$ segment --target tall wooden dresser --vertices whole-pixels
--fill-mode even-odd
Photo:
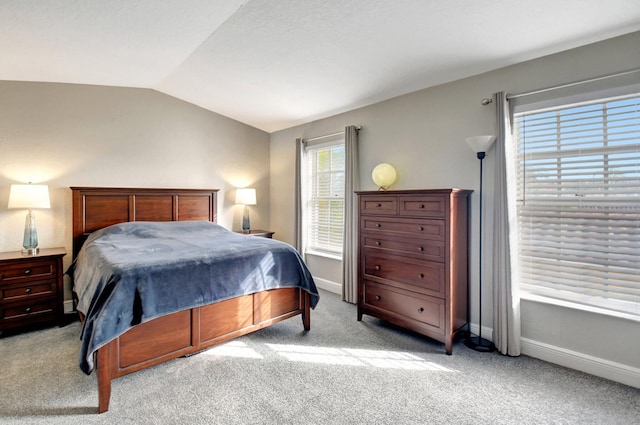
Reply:
[[[419,333],[444,343],[447,354],[452,354],[454,333],[467,323],[468,247],[468,206],[470,190],[452,189],[377,191],[356,192],[359,196],[359,248],[358,321],[362,320],[363,313],[374,316]]]

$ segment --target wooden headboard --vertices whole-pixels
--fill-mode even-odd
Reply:
[[[73,257],[75,258],[85,240],[91,232],[118,223],[136,221],[169,221],[200,220],[217,221],[217,195],[218,189],[177,189],[131,188],[77,187],[71,187],[73,198]]]

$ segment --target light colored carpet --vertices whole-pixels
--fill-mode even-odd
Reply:
[[[526,357],[511,358],[495,353],[476,353],[457,341],[452,356],[444,355],[444,345],[367,316],[357,323],[355,306],[342,302],[337,295],[322,291],[320,304],[312,314],[311,332],[303,332],[300,317],[294,318],[191,357],[178,359],[113,381],[110,411],[97,415],[97,383],[95,375],[87,376],[78,369],[79,323],[4,337],[0,341],[0,423],[19,424],[383,424],[640,424],[640,390]]]

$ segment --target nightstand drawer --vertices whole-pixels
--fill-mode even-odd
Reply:
[[[0,288],[0,302],[8,302],[19,301],[31,298],[36,298],[46,296],[53,296],[57,293],[56,281],[46,281],[44,282],[35,282],[31,284],[16,285]]]
[[[18,303],[5,305],[2,309],[2,314],[1,318],[4,322],[19,321],[25,320],[29,321],[38,316],[52,316],[56,314],[56,307],[57,303],[55,298],[32,303]]]
[[[2,267],[0,274],[0,284],[15,283],[19,281],[30,281],[51,278],[55,278],[56,271],[55,268],[55,262],[49,261],[32,261],[27,264],[15,264]]]

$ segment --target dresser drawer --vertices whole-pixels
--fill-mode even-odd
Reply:
[[[394,196],[364,196],[360,198],[360,214],[387,215],[393,215],[397,214],[398,208],[398,198]]]
[[[369,277],[385,279],[387,284],[434,296],[445,297],[445,271],[442,263],[422,261],[415,259],[386,254],[382,255],[374,249],[363,248],[363,254],[364,268],[363,272],[366,277]]]
[[[55,316],[57,313],[57,303],[56,299],[45,299],[30,303],[17,303],[7,304],[1,307],[1,318],[4,324],[14,321],[20,321],[31,322],[31,320],[40,316]]]
[[[391,288],[386,286],[370,282],[365,282],[364,287],[364,304],[391,312],[428,325],[442,334],[444,334],[445,324],[445,299],[413,295],[409,295],[395,291]]]
[[[360,227],[361,231],[371,231],[402,235],[406,237],[424,238],[439,241],[444,241],[446,237],[444,220],[413,219],[369,216],[361,216]]]
[[[415,258],[433,261],[444,262],[445,258],[445,245],[444,241],[431,240],[425,239],[416,239],[398,236],[391,236],[373,232],[368,233],[363,233],[361,239],[362,247],[373,248],[386,251],[392,254],[397,253]]]
[[[447,197],[443,195],[431,195],[427,196],[421,195],[412,195],[410,196],[399,196],[399,215],[401,216],[445,218],[447,211]]]
[[[31,281],[47,279],[48,278],[55,279],[57,271],[55,262],[49,260],[47,261],[34,261],[3,265],[0,271],[0,284],[5,284],[16,283],[22,281]]]
[[[32,282],[34,283],[24,282],[19,285],[6,286],[0,287],[0,303],[5,302],[12,302],[24,300],[31,298],[49,297],[54,296],[57,292],[56,281],[45,281],[43,282]]]

